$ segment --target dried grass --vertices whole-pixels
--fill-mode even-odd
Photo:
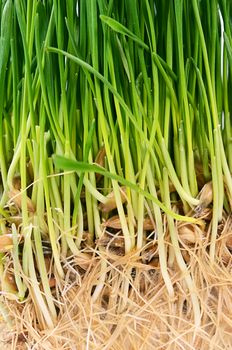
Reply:
[[[38,325],[35,306],[30,296],[21,304],[5,298],[5,302],[8,309],[14,325],[11,330],[1,327],[2,349],[24,349],[43,350],[62,349],[66,350],[75,349],[119,350],[123,349],[132,350],[145,350],[149,349],[170,350],[196,350],[200,349],[221,350],[232,348],[232,311],[231,307],[232,299],[231,259],[224,258],[226,244],[231,227],[231,218],[227,218],[217,242],[217,253],[214,264],[210,264],[208,253],[208,242],[205,238],[194,245],[187,245],[183,246],[184,251],[188,253],[188,267],[194,280],[201,309],[201,327],[196,329],[190,295],[183,278],[175,262],[169,270],[175,292],[175,300],[170,300],[160,272],[159,264],[152,262],[145,264],[137,252],[126,256],[120,256],[109,250],[85,250],[92,257],[88,260],[82,257],[69,257],[65,262],[66,279],[63,281],[56,278],[56,286],[54,291],[59,309],[59,317],[55,328],[51,330],[42,328]],[[104,272],[106,277],[97,299],[93,301],[93,292]],[[105,272],[102,267],[106,266]]]

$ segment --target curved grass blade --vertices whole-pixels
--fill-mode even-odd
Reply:
[[[116,32],[127,36],[137,43],[146,50],[149,51],[149,46],[144,43],[141,39],[128,29],[120,23],[114,19],[110,17],[104,15],[100,15],[100,20],[101,18],[102,22],[106,24],[112,29]]]
[[[71,171],[75,171],[83,173],[84,172],[93,172],[98,173],[112,180],[116,180],[123,185],[126,186],[149,199],[159,206],[166,214],[170,215],[174,218],[182,221],[195,223],[198,221],[195,219],[190,217],[179,215],[168,209],[165,205],[152,195],[131,182],[116,174],[110,172],[96,164],[89,164],[89,163],[72,160],[61,156],[55,155],[54,158],[54,162],[57,168]]]

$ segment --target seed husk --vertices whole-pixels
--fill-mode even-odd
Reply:
[[[21,209],[22,205],[22,202],[21,191],[17,189],[13,188],[8,192],[8,196],[10,200],[10,202],[13,202],[16,207],[20,209]],[[34,213],[35,211],[35,207],[31,199],[27,196],[27,208],[29,212]]]
[[[4,234],[0,236],[0,252],[7,252],[11,250],[13,246],[13,243],[12,234]]]
[[[152,218],[147,217],[145,219],[144,217],[143,225],[143,229],[149,231],[155,230],[155,225],[153,220],[150,219]]]
[[[15,175],[13,179],[13,187],[18,190],[22,189],[21,188],[21,179],[20,175]]]
[[[232,250],[232,232],[229,232],[226,240],[226,246],[230,249]]]
[[[100,203],[99,205],[99,209],[104,212],[107,213],[116,208],[117,207],[115,197],[114,191],[113,191],[109,193],[106,198],[107,198],[106,202],[104,203]],[[120,189],[121,199],[122,203],[125,203],[127,199],[126,198],[126,187],[121,187]]]
[[[120,219],[118,215],[116,215],[111,217],[101,225],[103,225],[103,227],[106,227],[120,230],[122,227]],[[128,219],[127,217],[126,219]]]
[[[153,246],[147,248],[142,254],[142,261],[145,263],[150,263],[152,259],[156,257],[157,259],[159,256],[158,247],[156,243],[155,245],[151,245]]]
[[[202,239],[204,236],[204,235],[202,231],[199,227],[195,225],[187,224],[183,225],[182,223],[182,225],[178,227],[178,233],[181,241],[186,244],[194,244],[198,241]]]
[[[5,271],[3,276],[1,280],[1,288],[4,293],[8,293],[7,294],[8,299],[13,300],[15,299],[15,297],[14,295],[18,292],[14,277],[10,272],[6,271]]]
[[[199,205],[195,208],[195,212],[198,213],[198,214],[202,212],[202,210],[206,208],[212,203],[213,199],[213,192],[212,181],[206,183],[201,190],[198,196],[198,197],[200,201]]]
[[[223,245],[221,248],[221,252],[220,254],[222,259],[225,264],[228,264],[232,257],[232,255],[230,251],[226,245]]]
[[[104,167],[104,163],[106,154],[106,151],[104,146],[102,146],[97,154],[95,159],[95,163],[99,165],[100,166]],[[97,183],[102,177],[102,175],[98,173],[95,174],[96,178]]]
[[[103,246],[105,247],[109,245],[112,248],[124,248],[124,243],[125,245],[124,238],[125,237],[119,236],[113,236],[108,234],[104,234],[102,237],[97,240],[96,241],[98,245]]]
[[[109,219],[102,224],[104,228],[105,227],[111,228],[119,230],[123,228],[122,227],[120,219],[118,215],[116,215],[109,218]],[[143,221],[143,229],[146,231],[150,231],[155,229],[154,224],[150,218],[149,217],[145,217]],[[127,223],[128,221],[128,217],[126,217]],[[135,223],[134,226],[136,226]]]

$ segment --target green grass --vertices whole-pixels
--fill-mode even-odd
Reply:
[[[90,246],[103,254],[105,247],[98,248],[98,242],[108,233],[103,224],[117,214],[121,225],[120,232],[123,238],[123,253],[129,256],[134,251],[141,254],[150,236],[158,247],[160,272],[170,298],[176,297],[170,265],[172,259],[176,261],[179,271],[183,274],[187,290],[191,297],[195,327],[201,326],[201,301],[195,288],[195,280],[183,255],[183,248],[177,227],[181,223],[195,224],[207,233],[210,264],[215,264],[221,224],[232,212],[232,137],[231,114],[232,50],[231,4],[230,0],[196,1],[177,0],[173,2],[149,0],[142,1],[124,0],[119,2],[101,0],[81,1],[0,1],[0,158],[1,180],[0,219],[2,236],[12,234],[12,249],[1,249],[0,266],[1,289],[5,298],[13,296],[19,302],[26,302],[28,295],[32,298],[40,328],[53,328],[59,317],[58,289],[49,286],[53,277],[64,282],[67,275],[65,264],[71,256],[84,256]],[[204,206],[199,193],[211,180],[213,197],[207,205],[212,215],[210,222],[205,219]],[[95,301],[103,290],[108,262],[102,261],[100,278],[92,297]],[[155,224],[152,232],[144,228],[144,218],[149,218]],[[1,305],[0,309],[6,322],[10,322],[5,306]],[[49,248],[50,270],[46,267],[48,258],[44,252],[46,244]],[[6,274],[13,274],[14,282],[11,287],[7,281]],[[129,284],[125,282],[123,296],[129,295]],[[104,155],[98,165],[99,150]],[[108,230],[113,236],[118,232]],[[223,21],[224,33],[220,30]]]

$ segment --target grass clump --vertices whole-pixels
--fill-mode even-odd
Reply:
[[[31,1],[8,0],[0,2],[1,20],[0,50],[0,160],[1,176],[0,221],[1,225],[0,246],[1,312],[5,323],[11,331],[4,342],[12,341],[12,347],[46,348],[131,349],[226,349],[231,347],[230,333],[231,265],[232,152],[231,103],[230,94],[232,70],[231,3],[226,0],[201,1],[123,1],[119,2],[99,0],[83,1]]]

